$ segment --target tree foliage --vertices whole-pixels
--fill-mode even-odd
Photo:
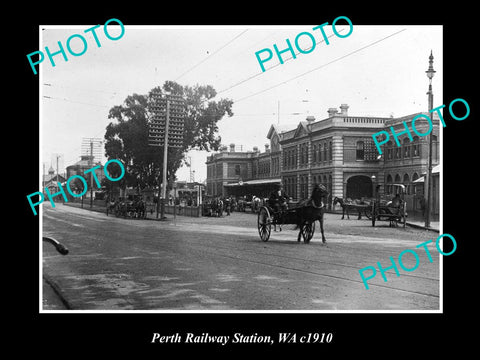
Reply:
[[[123,104],[112,107],[109,112],[108,118],[113,120],[106,128],[105,137],[105,154],[108,159],[117,159],[125,163],[126,173],[120,185],[142,188],[157,185],[162,177],[163,163],[163,147],[148,146],[149,122],[152,117],[154,101],[152,94],[157,91],[164,95],[180,95],[184,98],[186,105],[186,113],[184,129],[183,145],[179,148],[169,148],[168,152],[167,175],[168,180],[174,180],[174,174],[181,165],[187,151],[194,149],[211,151],[220,149],[221,138],[218,134],[218,121],[225,115],[232,116],[232,101],[228,99],[213,100],[216,95],[215,89],[209,85],[184,86],[172,81],[166,81],[163,86],[154,88],[146,95],[135,94],[127,96]]]

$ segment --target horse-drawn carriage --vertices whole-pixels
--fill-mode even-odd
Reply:
[[[219,217],[223,216],[224,206],[224,201],[219,197],[206,197],[203,202],[202,207],[202,216],[214,217]]]
[[[108,202],[106,207],[106,211],[107,217],[111,212],[117,217],[121,216],[125,218],[127,217],[134,218],[139,218],[144,219],[146,216],[146,204],[141,195],[130,196],[126,199],[117,199],[116,201],[112,201]]]
[[[325,187],[319,185],[314,188],[310,199],[301,201],[294,207],[283,209],[275,206],[271,203],[267,203],[260,207],[257,219],[257,226],[259,234],[261,240],[265,242],[270,239],[272,225],[276,231],[277,226],[281,229],[282,225],[289,224],[295,224],[299,231],[297,241],[303,239],[305,243],[309,243],[313,237],[315,232],[315,221],[319,220],[322,237],[322,242],[326,242],[323,229],[323,216],[325,209],[322,199],[328,194]]]
[[[342,221],[346,214],[348,219],[350,219],[350,213],[358,213],[358,220],[361,220],[363,214],[369,219],[371,219],[371,212],[372,208],[371,203],[372,203],[371,199],[356,199],[352,200],[348,198],[346,199],[341,198],[337,197],[334,197],[333,202],[333,207],[338,203],[342,208]]]
[[[372,201],[371,208],[371,212],[370,216],[366,215],[372,220],[372,226],[375,226],[375,222],[383,220],[386,221],[390,221],[390,226],[398,226],[399,222],[404,228],[406,225],[406,218],[407,216],[405,196],[405,186],[402,184],[394,184],[392,185],[395,190],[396,196],[392,200],[388,201],[380,198],[378,191],[376,198]]]

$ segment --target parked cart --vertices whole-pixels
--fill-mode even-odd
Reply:
[[[398,226],[399,222],[404,228],[406,225],[406,216],[407,218],[405,195],[405,186],[402,184],[393,184],[393,188],[395,189],[395,196],[392,200],[388,201],[380,198],[378,191],[376,197],[372,202],[371,207],[371,214],[372,226],[375,226],[376,221],[389,221],[391,226]],[[369,214],[366,216],[370,217]]]

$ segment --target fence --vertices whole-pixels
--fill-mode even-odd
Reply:
[[[171,205],[165,205],[165,214],[174,215],[174,207],[176,210],[176,215],[194,217],[201,217],[201,206],[191,206],[175,205],[177,206]],[[151,218],[156,216],[156,203],[147,203],[146,206],[147,217]]]

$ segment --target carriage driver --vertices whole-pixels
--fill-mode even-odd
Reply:
[[[288,209],[288,200],[291,198],[284,192],[283,187],[283,186],[281,183],[276,185],[276,189],[270,194],[269,199],[269,204],[272,209],[276,212],[279,212],[280,210],[284,211]]]

